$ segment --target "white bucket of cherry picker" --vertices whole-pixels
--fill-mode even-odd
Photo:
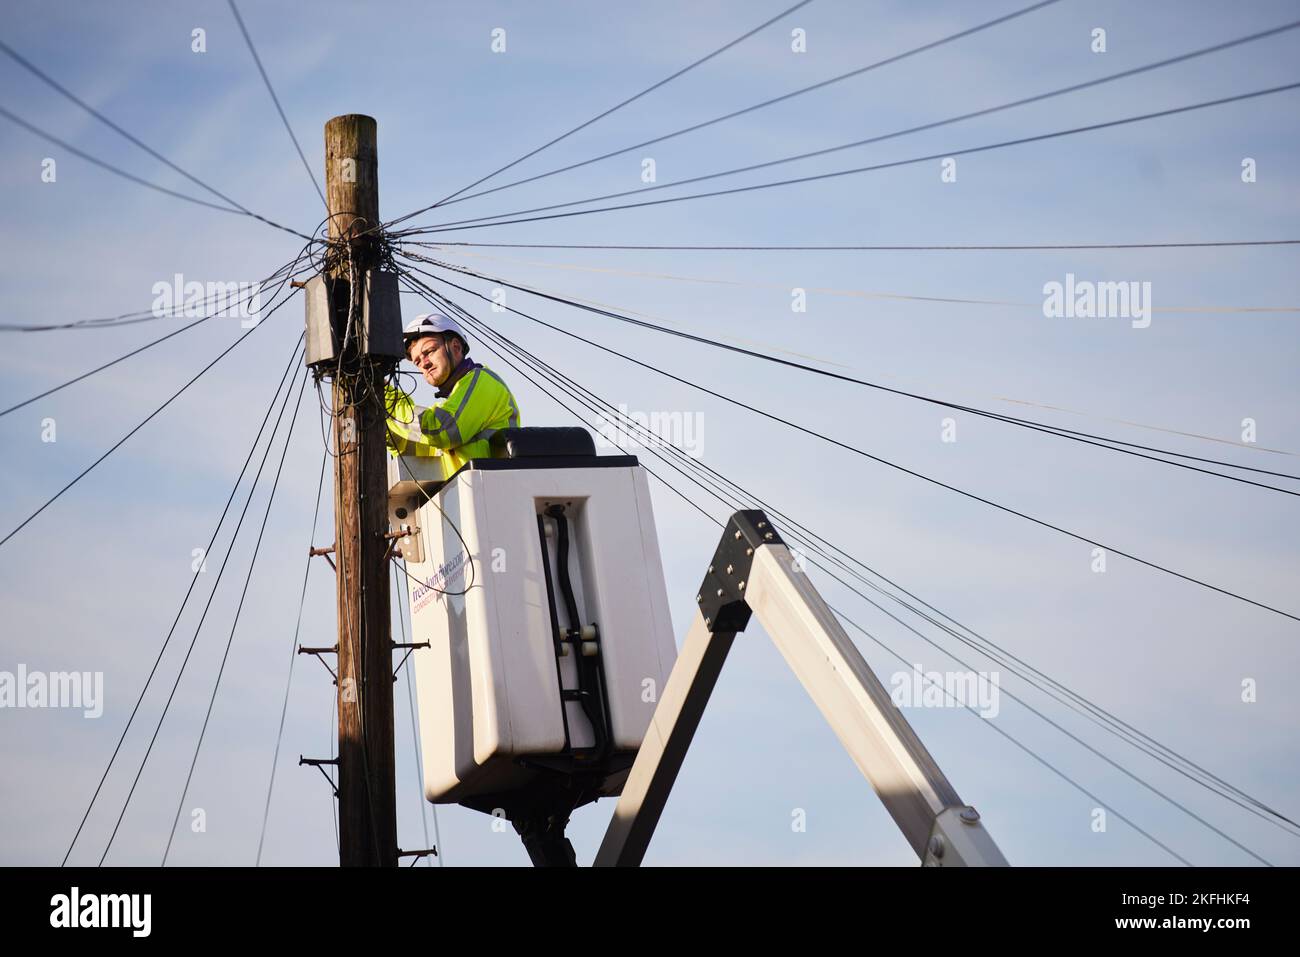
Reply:
[[[426,799],[436,803],[460,803],[491,812],[501,796],[527,789],[542,777],[586,780],[589,793],[618,795],[677,657],[646,474],[632,456],[597,456],[584,430],[510,430],[500,453],[513,457],[473,460],[445,483],[438,481],[435,460],[406,457],[390,459],[390,523],[412,533],[399,539],[406,571],[412,629],[414,663]]]

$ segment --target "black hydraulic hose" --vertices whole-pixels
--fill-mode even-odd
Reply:
[[[549,551],[546,540],[547,536],[544,515],[538,514],[537,519],[538,531],[542,554],[542,565],[548,602],[549,619],[551,626],[555,657],[557,686],[563,691],[564,681],[559,659],[563,652],[565,639],[560,630],[555,603],[555,594],[550,567]],[[572,747],[571,732],[569,727],[567,703],[561,700],[561,715],[564,729],[566,749]]]
[[[581,627],[576,601],[568,570],[568,560],[569,542],[567,518],[564,513],[564,507],[559,505],[551,505],[546,512],[557,521],[557,556],[559,584],[571,627],[574,631],[580,631]]]
[[[558,581],[570,624],[570,633],[579,676],[579,684],[582,695],[580,701],[583,710],[593,727],[596,751],[602,757],[608,753],[609,737],[600,685],[600,670],[598,662],[587,658],[582,652],[581,632],[582,627],[569,573],[568,561],[569,545],[568,522],[563,505],[551,505],[546,513],[556,520]]]

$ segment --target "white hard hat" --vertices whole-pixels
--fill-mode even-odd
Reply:
[[[412,339],[430,335],[436,335],[442,333],[453,333],[459,336],[468,348],[469,340],[464,328],[454,319],[441,313],[430,313],[418,316],[407,324],[403,332],[404,341],[409,344]]]

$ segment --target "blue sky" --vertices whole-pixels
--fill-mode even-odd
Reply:
[[[1294,473],[1299,446],[1296,312],[1227,312],[1227,308],[1300,306],[1295,248],[957,252],[737,252],[462,249],[449,258],[511,281],[655,317],[667,324],[951,400],[1194,454]],[[827,445],[468,299],[463,304],[609,401],[639,411],[699,414],[701,459],[1001,646],[1273,807],[1300,814],[1300,711],[1286,681],[1300,663],[1296,623],[1111,555],[1104,575],[1092,572],[1092,548]],[[0,669],[104,671],[105,713],[0,710],[0,863],[55,864],[64,852],[190,580],[191,550],[205,543],[301,326],[295,301],[0,551]],[[467,242],[655,244],[976,244],[1162,242],[1295,238],[1300,204],[1295,91],[1168,118],[958,158],[956,182],[942,183],[937,161],[729,197],[437,235]],[[432,203],[680,68],[781,10],[781,4],[318,4],[310,18],[295,4],[246,1],[240,8],[312,169],[320,175],[323,122],[338,113],[366,112],[379,120],[381,214],[392,218]],[[510,304],[683,377],[996,501],[1294,613],[1300,513],[1287,497],[959,415],[956,442],[941,442],[943,409],[712,350],[511,292]],[[998,104],[1260,31],[1295,18],[1295,3],[1065,2],[820,91],[643,150],[416,218],[410,225],[505,212],[639,187],[643,158],[654,158],[660,183],[846,142]],[[146,143],[261,215],[309,231],[322,208],[225,4],[6,4],[6,42]],[[646,859],[648,864],[914,864],[915,857],[761,630],[738,639]],[[299,243],[250,219],[197,207],[126,182],[0,120],[0,273],[12,323],[59,321],[148,309],[159,280],[255,281],[295,256]],[[1093,793],[1112,814],[1104,834],[1092,831],[1094,801],[961,710],[908,709],[907,717],[1014,864],[1166,864],[1174,859],[1112,815],[1124,814],[1196,864],[1252,863],[1241,851],[1005,698],[995,723]],[[206,811],[207,832],[179,829],[169,863],[250,864],[254,858],[285,681],[320,459],[320,434],[307,396],[186,806]],[[492,181],[489,186],[623,147],[844,72],[1017,9],[1021,3],[814,2],[764,32]],[[238,321],[218,319],[0,420],[0,523],[7,532],[234,340]],[[1097,88],[860,149],[718,181],[734,186],[955,150],[1295,82],[1300,30]],[[252,539],[244,533],[107,862],[159,862],[238,599]],[[264,863],[331,865],[336,859],[327,786],[296,758],[329,753],[331,684],[323,667],[296,660]],[[1003,685],[1272,863],[1300,864],[1300,842],[1187,782],[1003,673]],[[4,336],[0,406],[8,406],[160,335],[175,319],[113,329]],[[199,191],[4,59],[2,105],[84,150],[171,189]],[[202,604],[189,609],[71,861],[98,861]],[[678,640],[718,531],[669,491],[651,483]],[[1086,280],[1151,282],[1153,323],[1044,317],[1041,289],[1069,273]],[[446,866],[526,864],[515,834],[492,832],[490,818],[457,807],[437,809]],[[905,658],[933,671],[961,667],[814,571],[828,599]],[[396,686],[400,844],[423,846],[404,683]],[[333,578],[324,564],[311,570],[301,642],[333,643]],[[567,413],[487,356],[516,388],[527,424],[569,424]],[[613,803],[579,810],[570,829],[580,861],[591,861]],[[1121,425],[1121,419],[1236,442],[1250,417],[1265,451]],[[860,649],[885,682],[902,666],[865,638]],[[198,593],[204,599],[229,534],[223,532]],[[792,28],[807,30],[807,53],[790,51]],[[808,289],[806,313],[791,312],[794,287]],[[506,29],[507,52],[490,51],[492,29]],[[192,29],[206,30],[207,53],[191,52]],[[40,181],[44,158],[57,159],[57,181]],[[992,306],[881,295],[1011,302]],[[1257,181],[1241,182],[1244,157],[1256,160]],[[1106,29],[1106,53],[1089,49],[1096,27]],[[1257,681],[1257,701],[1241,701],[1242,680]],[[57,442],[41,441],[44,419],[56,420]],[[978,670],[998,667],[960,648]]]

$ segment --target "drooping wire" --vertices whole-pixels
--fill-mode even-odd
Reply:
[[[187,310],[197,309],[205,312],[210,308],[220,305],[218,312],[231,310],[246,305],[262,294],[264,285],[275,282],[275,288],[271,296],[302,271],[299,266],[305,256],[310,259],[313,241],[303,246],[292,261],[283,265],[266,277],[251,284],[251,290],[230,302],[224,290],[219,287],[203,298],[179,302],[170,309],[158,309],[138,310],[113,316],[74,320],[66,323],[48,323],[37,325],[0,323],[0,332],[38,332],[76,330],[96,330],[167,318],[184,318]]]
[[[259,328],[261,328],[275,311],[292,297],[292,293],[288,297],[272,308],[262,320],[244,333],[206,365],[200,371],[119,440],[9,532],[0,541],[0,547],[5,544],[59,498],[75,485],[167,407],[208,371],[244,341]]]
[[[146,681],[139,694],[126,724],[123,729],[60,865],[65,866],[85,825],[126,738],[198,581],[198,573],[194,573],[166,637],[156,656]],[[204,560],[211,551],[276,405],[276,401],[299,354],[300,338],[294,348],[280,380],[276,386],[261,423],[238,475],[235,480],[217,523],[212,532],[203,551]]]
[[[240,215],[244,215],[240,210],[208,201],[164,187],[144,179],[106,162],[44,130],[7,109],[0,106],[0,115],[38,137],[50,142],[90,163],[146,188],[198,205],[224,212]]]
[[[32,403],[55,393],[151,348],[214,317],[212,316],[205,316],[197,320],[90,370],[0,411],[0,418]],[[286,268],[290,270],[283,279],[291,280],[296,273],[296,262],[289,267],[284,267],[262,282],[270,281]],[[283,281],[272,293],[271,298],[272,302],[283,286]]]
[[[933,478],[841,441],[678,376],[532,316],[506,305],[507,310],[571,337],[684,385],[794,429],[903,473],[1067,536],[1129,559],[1147,567],[1295,621],[1300,621],[1299,616],[1230,590],[1090,538],[1011,507]],[[486,296],[439,276],[429,275],[438,281],[489,302]]]
[[[297,656],[297,650],[312,559],[309,554],[306,564],[290,654],[284,696],[268,783],[267,794],[254,866],[259,868],[268,824],[278,760],[286,718],[293,673]],[[308,545],[314,544],[323,490],[323,483],[328,455],[322,453],[317,495],[312,513],[313,521]]]
[[[292,395],[292,377],[285,391],[276,419],[250,487],[217,574],[163,709],[157,720],[148,746],[141,760],[107,843],[98,863],[102,866],[112,846],[155,744],[209,612],[230,558],[233,553],[262,474]],[[295,359],[300,350],[295,349]]]
[[[938,629],[1018,675],[1038,690],[1186,778],[1295,837],[1300,826],[1292,819],[1102,708],[913,594],[905,588],[807,529],[801,532],[817,539],[931,611],[931,615],[861,575],[837,556],[814,550],[849,575]],[[906,628],[912,628],[824,565],[814,562],[836,581]],[[1042,680],[1043,684],[1021,673],[1007,658]],[[946,619],[970,635],[969,639],[939,618]],[[798,528],[794,520],[786,517],[785,521]],[[772,515],[782,515],[779,511],[772,509]]]
[[[233,0],[228,0],[229,6],[250,51],[260,74],[307,173],[328,213],[329,206],[318,180],[306,158],[289,122],[244,22]]]
[[[217,313],[235,310],[247,305],[261,293],[261,285],[279,276],[278,272],[255,284],[239,298],[230,301],[221,290],[215,291],[200,301],[196,300],[181,303],[169,310],[141,310],[109,317],[76,320],[64,323],[48,323],[37,325],[6,323],[0,324],[0,332],[16,332],[20,333],[51,332],[74,330],[81,331],[97,331],[165,319],[184,318],[187,311],[196,310],[199,315],[206,313],[209,307],[218,306]]]
[[[1066,774],[1050,762],[992,721],[980,721],[984,725],[993,730],[1087,797],[1098,807],[1104,807],[1138,833],[1186,866],[1193,866],[1190,861],[1094,793]],[[912,667],[905,657],[894,650],[865,628],[832,606],[828,606],[834,614],[906,666]],[[926,684],[939,689],[954,704],[977,716],[980,715],[971,704],[958,700],[953,693],[928,677],[923,675]]]
[[[448,205],[510,188],[581,167],[711,126],[722,122],[832,85],[933,49],[1002,24],[1053,4],[1058,0],[1042,0],[1040,2],[884,59],[802,88],[702,122],[584,161],[563,166],[549,171],[456,199],[454,194],[434,206]],[[426,207],[389,224],[401,222],[435,207]]]
[[[979,396],[985,400],[1044,410],[1050,413],[1057,413],[1169,435],[1228,446],[1257,455],[1261,453],[1286,456],[1292,458],[1300,457],[1300,452],[1266,446],[1253,442],[1238,441],[1217,435],[1154,424],[1146,421],[1102,415],[1040,400],[1031,400],[1001,394]],[[576,264],[545,263],[527,260],[506,259],[505,261],[527,265],[624,275],[628,276],[740,285],[741,283],[729,280],[698,277],[668,276],[664,274],[629,271]],[[756,340],[749,337],[740,338],[722,335],[718,337],[723,341],[745,345],[764,354],[780,353],[827,366],[850,369],[849,365],[828,357],[791,349],[781,344]],[[653,314],[569,293],[556,293],[568,301],[615,311],[621,314],[651,321],[666,326],[683,329],[683,325]],[[897,382],[910,383],[912,388],[931,390],[937,387],[927,382],[919,382],[898,376],[883,376]],[[1105,440],[1109,444],[1132,445],[1108,436]],[[791,284],[761,283],[757,285],[786,288]],[[829,294],[849,294],[847,290],[825,289]],[[1065,427],[1044,424],[1045,428],[1059,430]],[[1197,458],[1184,453],[1169,453],[1181,457]],[[1092,433],[1076,433],[1091,438]],[[536,286],[524,286],[531,290],[537,290]],[[421,259],[425,262],[437,262],[430,259]],[[459,253],[471,256],[479,255],[472,253]],[[1288,311],[1300,311],[1300,306]],[[1168,311],[1176,307],[1163,307]],[[874,295],[866,292],[861,295]]]
[[[487,221],[498,218],[502,215],[516,216],[666,189],[742,174],[874,144],[1039,102],[1130,77],[1273,36],[1300,27],[1300,19],[1274,28],[1091,80],[1069,85],[1032,96],[922,124],[837,145],[669,182],[609,193],[585,199],[545,205],[508,213],[477,217],[439,224],[447,227]],[[613,153],[605,154],[601,159],[638,149],[649,143],[642,143]],[[569,169],[596,161],[590,161],[565,168]],[[542,174],[531,179],[539,179],[552,174]]]
[[[460,248],[444,247],[443,251],[462,258],[526,266],[561,272],[582,272],[637,279],[767,290],[788,289],[798,284],[771,280],[750,280],[639,270],[574,262],[559,262],[518,258],[466,251]],[[1031,308],[1041,313],[1043,299],[1027,300],[976,298],[969,296],[943,296],[835,286],[806,286],[805,291],[810,294],[877,300],[963,306],[1002,306]],[[1183,305],[1150,306],[1151,315],[1274,314],[1300,314],[1300,306],[1218,305],[1199,306]],[[614,308],[608,304],[570,294],[567,298],[593,305]],[[623,309],[629,314],[652,318],[646,314]],[[447,263],[453,267],[471,268],[463,263]],[[837,364],[831,359],[820,359],[824,363]],[[425,262],[438,262],[429,257]],[[421,243],[415,245],[437,245]]]
[[[1292,474],[1203,457],[1067,428],[945,400],[824,369],[804,363],[654,323],[543,291],[535,287],[519,285],[460,266],[434,260],[416,253],[407,253],[406,257],[598,315],[693,342],[839,381],[990,419],[1125,454],[1289,495],[1300,496],[1299,492],[1158,457],[1163,455],[1292,480],[1300,481],[1300,475]]]
[[[243,205],[201,180],[166,157],[123,128],[67,89],[0,39],[0,50],[33,75],[117,133],[153,157],[240,212],[275,228],[305,238],[309,238],[300,233],[253,212]],[[49,138],[45,133],[37,134]]]
[[[272,483],[243,586],[207,708],[184,785],[178,803],[160,866],[165,867],[196,766],[225,670],[244,604],[253,575],[271,510],[301,407],[301,399],[305,393],[308,376],[308,370],[303,371],[294,413],[291,417],[274,478]]]
[[[388,228],[449,202],[467,191],[530,158],[676,79],[756,34],[767,27],[810,3],[813,0],[801,0],[738,37],[668,76],[527,153],[447,196],[435,203],[384,224]]]
[[[1172,116],[1289,91],[1300,88],[1300,81],[1216,99],[1122,118],[976,146],[940,152],[898,160],[761,183],[650,200],[533,216],[517,216],[511,213],[498,214],[506,218],[457,226],[439,224],[407,232],[402,235],[428,235],[450,230],[482,229],[497,226],[569,218],[607,212],[649,207],[700,199],[727,196],[890,169],[1040,142]]]

